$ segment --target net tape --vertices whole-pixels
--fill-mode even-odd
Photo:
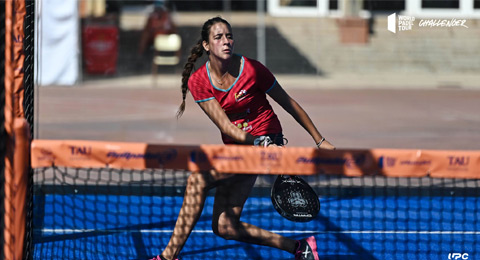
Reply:
[[[480,151],[464,151],[458,150],[446,151],[440,150],[376,149],[362,150],[358,149],[330,151],[304,147],[290,147],[286,148],[274,147],[265,148],[237,145],[206,145],[192,146],[154,145],[143,143],[131,143],[71,140],[34,140],[32,144],[32,168],[56,166],[61,166],[77,168],[84,168],[153,169],[178,169],[194,171],[214,169],[223,173],[268,174],[310,175],[319,174],[338,174],[346,176],[364,176],[379,175],[391,177],[424,177],[428,176],[434,178],[470,178],[475,179],[480,177]]]

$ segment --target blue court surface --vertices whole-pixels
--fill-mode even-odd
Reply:
[[[295,223],[282,218],[274,209],[268,196],[252,197],[247,200],[242,220],[287,236],[298,239],[314,235],[317,240],[320,259],[454,259],[452,254],[459,253],[470,259],[480,259],[479,249],[480,231],[480,202],[478,197],[399,196],[321,197],[321,213],[314,221],[307,223]],[[40,195],[36,194],[34,202],[34,259],[147,259],[159,254],[169,239],[179,210],[183,200],[182,196],[128,196],[120,195],[52,194]],[[215,236],[211,230],[211,214],[214,198],[208,197],[203,213],[181,254],[179,259],[294,259],[292,255],[275,249],[227,240]]]

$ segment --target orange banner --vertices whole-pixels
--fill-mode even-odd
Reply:
[[[13,58],[11,61],[11,66],[13,66],[13,93],[8,93],[13,95],[13,106],[14,117],[20,118],[24,118],[24,110],[23,106],[24,96],[24,64],[25,56],[24,49],[25,47],[23,43],[25,37],[24,26],[24,20],[26,12],[25,0],[14,0],[13,3],[14,20],[13,27],[13,44],[12,48],[13,54]]]
[[[479,151],[465,151],[452,150],[448,151],[427,151],[426,154],[431,157],[435,159],[435,163],[432,164],[430,176],[438,178],[463,178],[476,179],[480,177],[480,155]]]
[[[421,177],[480,178],[480,151],[445,151],[396,149],[346,150],[340,150],[330,151],[304,147],[270,147],[266,148],[240,145],[213,145],[185,146],[137,143],[88,141],[76,140],[34,140],[31,148],[32,168],[59,166],[78,168],[86,167],[97,168],[104,167],[134,169],[162,168],[167,169],[181,169],[193,171],[209,170],[213,169],[225,173],[268,174],[308,175],[319,174],[338,174],[348,176],[357,176],[380,175],[392,177]]]

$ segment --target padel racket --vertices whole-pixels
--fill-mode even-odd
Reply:
[[[318,215],[320,208],[320,204],[318,196],[308,183],[300,177],[295,176],[279,175],[272,186],[271,195],[272,204],[279,214],[290,221],[299,222],[308,222],[314,219]]]

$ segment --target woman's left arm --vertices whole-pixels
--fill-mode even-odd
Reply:
[[[318,148],[325,149],[335,149],[335,147],[327,140],[322,136],[313,123],[311,119],[302,107],[292,98],[286,92],[280,85],[277,81],[276,84],[267,94],[280,105],[284,109],[311,135],[317,145],[319,143]]]

